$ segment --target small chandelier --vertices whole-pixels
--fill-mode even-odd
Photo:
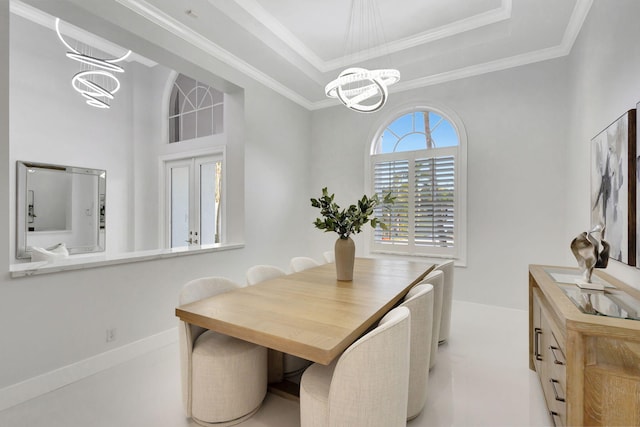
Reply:
[[[55,26],[59,40],[71,51],[66,53],[67,57],[80,63],[82,70],[73,76],[71,81],[72,87],[86,99],[86,103],[93,107],[104,109],[110,108],[110,101],[114,99],[114,95],[120,88],[120,83],[113,73],[124,73],[124,69],[115,64],[124,60],[131,54],[131,50],[127,51],[123,56],[111,59],[103,59],[95,57],[86,52],[82,52],[77,49],[72,47],[62,36],[60,30],[60,19],[56,17]]]
[[[388,86],[397,83],[400,79],[400,72],[394,68],[370,70],[360,67],[350,67],[341,72],[337,78],[325,86],[325,93],[327,97],[339,99],[346,107],[358,112],[370,113],[380,110],[384,105],[388,97]],[[350,21],[347,38],[353,41],[356,23],[360,22],[365,28],[361,29],[362,35],[371,45],[371,42],[384,46],[384,40],[370,40],[371,35],[379,35],[378,30],[382,33],[382,21],[377,11],[376,0],[352,0]],[[356,15],[364,15],[365,19],[356,20]],[[361,49],[372,46],[355,46]],[[347,49],[351,43],[349,41],[345,44]],[[356,10],[356,2],[358,7],[358,14]]]

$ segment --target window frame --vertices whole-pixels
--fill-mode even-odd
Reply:
[[[453,150],[457,150],[455,162],[456,166],[455,183],[456,194],[455,207],[455,242],[453,250],[442,250],[436,247],[421,247],[417,250],[414,242],[404,247],[397,245],[381,245],[375,241],[375,232],[369,229],[365,249],[368,254],[392,255],[410,257],[423,257],[436,259],[454,259],[456,266],[466,266],[467,250],[467,137],[465,129],[461,120],[454,112],[447,108],[439,107],[423,103],[417,104],[414,103],[389,110],[387,114],[379,120],[373,134],[369,138],[365,155],[365,189],[373,194],[374,190],[374,161],[384,155],[388,159],[411,159],[430,157],[437,157]],[[459,143],[457,147],[445,147],[420,150],[380,154],[375,153],[379,139],[389,125],[402,116],[412,113],[430,111],[449,121],[458,135]]]

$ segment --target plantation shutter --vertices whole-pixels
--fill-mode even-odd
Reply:
[[[443,156],[430,158],[416,159],[414,175],[415,180],[414,205],[414,240],[416,246],[439,247],[454,247],[455,211],[455,156]]]
[[[375,209],[375,216],[386,225],[386,229],[376,228],[373,233],[372,250],[381,252],[415,254],[428,254],[436,256],[456,256],[457,201],[456,186],[457,179],[456,175],[457,147],[447,147],[399,153],[387,153],[372,156],[372,168],[373,190],[380,198],[389,192],[396,198],[394,204],[380,206]]]
[[[387,229],[376,228],[374,234],[374,240],[381,243],[406,245],[409,238],[409,203],[410,199],[409,164],[407,160],[378,161],[374,166],[374,192],[379,195],[384,195],[390,192],[392,196],[396,198],[393,205],[385,206],[376,208],[375,215],[386,225]]]

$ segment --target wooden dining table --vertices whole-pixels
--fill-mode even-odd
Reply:
[[[337,281],[334,263],[329,263],[300,272],[290,274],[177,307],[175,313],[182,321],[325,365],[329,364],[360,336],[372,327],[433,269],[434,265],[426,262],[367,258],[355,258],[353,281]]]

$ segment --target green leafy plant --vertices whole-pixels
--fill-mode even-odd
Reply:
[[[323,218],[317,218],[314,222],[315,227],[326,232],[334,232],[338,233],[341,239],[346,239],[352,234],[360,233],[363,225],[370,221],[372,227],[380,226],[383,229],[387,229],[386,225],[377,218],[373,217],[374,210],[377,206],[394,203],[396,197],[392,197],[390,192],[385,195],[382,199],[376,194],[370,197],[364,196],[355,204],[350,205],[347,209],[341,209],[334,201],[334,194],[329,195],[327,188],[322,188],[322,196],[317,199],[311,198],[311,205],[320,209],[320,212]]]

